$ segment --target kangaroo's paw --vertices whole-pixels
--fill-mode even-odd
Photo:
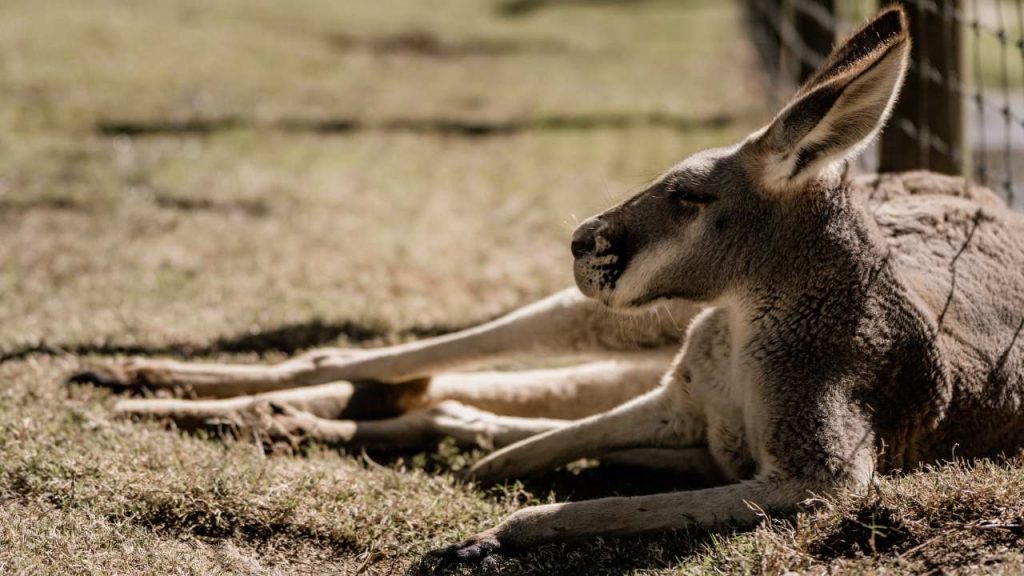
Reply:
[[[462,542],[436,551],[431,553],[446,563],[462,564],[471,563],[478,563],[491,556],[508,552],[495,535],[484,532]]]
[[[515,460],[503,450],[486,456],[464,471],[459,476],[461,480],[475,482],[482,486],[490,486],[518,476]]]
[[[329,447],[348,448],[359,425],[356,421],[325,419],[310,413],[273,400],[261,400],[253,403],[246,413],[246,418],[251,428],[250,434],[258,441],[262,441],[265,448],[273,448],[285,442],[294,452],[312,443],[319,443]]]
[[[293,450],[297,450],[312,436],[316,433],[317,420],[316,416],[274,401],[256,401],[244,412],[242,417],[246,426],[250,430],[254,440],[268,448],[272,448],[276,444],[285,443]]]
[[[123,361],[106,363],[102,365],[95,365],[70,375],[67,379],[68,384],[85,384],[110,389],[116,392],[136,392],[148,389],[168,389],[174,387],[174,382],[169,376],[165,361],[146,359],[131,359]]]

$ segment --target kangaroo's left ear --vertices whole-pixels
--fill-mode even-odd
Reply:
[[[767,189],[775,191],[797,188],[866,148],[882,128],[898,95],[908,65],[910,46],[906,13],[898,6],[884,11],[844,43],[836,48],[826,61],[768,127],[753,140],[763,169],[763,183]]]

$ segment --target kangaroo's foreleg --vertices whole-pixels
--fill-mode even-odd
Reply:
[[[401,382],[455,370],[474,369],[507,361],[565,357],[608,356],[677,345],[697,306],[687,303],[673,304],[638,312],[614,311],[586,298],[574,288],[519,309],[492,322],[451,334],[395,346],[364,350],[327,349],[314,351],[275,365],[246,365],[184,362],[153,359],[136,359],[102,370],[89,371],[74,376],[73,380],[124,389],[149,388],[182,389],[200,397],[223,397],[257,393],[342,380],[353,381]]]
[[[428,409],[415,411],[389,419],[366,421],[330,420],[292,409],[278,406],[266,411],[262,431],[270,441],[285,440],[293,444],[302,441],[312,441],[329,446],[345,448],[364,447],[394,449],[423,447],[446,437],[454,439],[459,445],[498,448],[569,425],[570,421],[545,418],[526,418],[495,415],[451,400]],[[711,484],[722,483],[723,475],[708,450],[703,447],[685,449],[642,449],[613,452],[600,457],[602,463],[640,467],[663,472],[672,472]]]
[[[705,422],[700,413],[687,406],[687,399],[677,390],[667,387],[659,387],[653,391],[604,413],[592,416],[517,443],[496,452],[481,460],[470,469],[469,476],[483,483],[490,483],[503,478],[519,477],[562,465],[584,457],[598,457],[609,452],[639,448],[690,448],[700,445],[705,439]]]
[[[794,481],[762,479],[699,490],[632,497],[616,497],[569,503],[534,506],[514,512],[498,525],[442,552],[447,558],[458,561],[474,561],[488,555],[553,542],[590,537],[627,535],[697,526],[712,527],[724,524],[752,524],[758,519],[760,511],[783,511],[791,509],[812,496],[813,486]]]

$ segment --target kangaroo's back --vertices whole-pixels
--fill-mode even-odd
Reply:
[[[926,450],[925,458],[947,458],[954,454],[972,456],[1011,452],[1024,445],[1024,241],[1024,215],[1012,210],[992,191],[957,178],[924,172],[856,178],[853,182],[888,245],[894,272],[935,326],[938,354],[951,386],[948,411]]]

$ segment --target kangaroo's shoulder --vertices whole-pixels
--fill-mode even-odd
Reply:
[[[960,178],[925,172],[909,172],[857,178],[851,181],[854,193],[863,201],[868,220],[876,226],[895,275],[908,290],[920,298],[937,321],[941,317],[948,332],[973,317],[988,324],[1001,318],[1016,326],[1020,311],[1024,310],[1024,215],[1009,208],[1003,200],[989,189]]]
[[[1024,215],[1009,208],[1003,200],[989,189],[960,178],[920,171],[855,178],[850,184],[855,195],[863,201],[869,221],[876,225],[896,271],[924,295],[933,307],[944,307],[954,283],[961,289],[972,289],[976,298],[995,293],[1013,300],[1015,296],[1024,297]]]

